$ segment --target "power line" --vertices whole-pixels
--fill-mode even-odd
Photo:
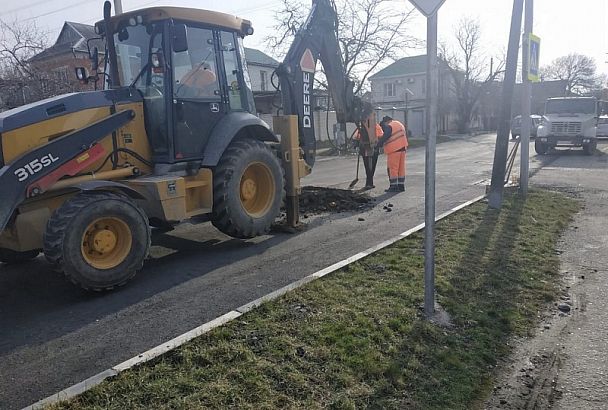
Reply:
[[[22,19],[22,21],[27,21],[46,16],[60,12],[68,9],[74,7],[87,3],[89,3],[93,1],[98,1],[96,0],[83,0],[85,1],[80,1],[77,3],[73,4],[51,11],[38,15]]]
[[[23,10],[49,2],[49,0],[39,0],[39,1],[23,6],[3,11],[0,15],[0,16],[9,14]]]
[[[235,14],[251,12],[263,10],[273,6],[279,2],[278,0],[275,0],[259,6],[251,7],[246,8],[232,11],[231,14]],[[93,1],[98,1],[96,0],[82,0],[75,4],[69,5],[56,10],[45,13],[35,16],[23,19],[25,21],[34,19],[52,14],[69,9],[69,8]],[[129,7],[128,11],[132,11],[138,9],[157,3],[164,0],[154,0],[142,4]],[[80,21],[80,23],[87,23],[96,21],[102,19],[96,17],[84,21]],[[53,33],[62,29],[64,25],[51,29],[49,33]],[[33,5],[47,2],[49,0],[42,0],[42,1],[32,4]]]

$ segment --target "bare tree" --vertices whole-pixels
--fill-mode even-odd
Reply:
[[[404,49],[419,46],[420,42],[414,37],[408,33],[407,27],[413,16],[413,9],[404,9],[402,4],[397,5],[392,0],[336,0],[336,6],[338,13],[338,38],[341,48],[347,75],[356,83],[356,94],[365,89],[366,81],[370,74],[379,68],[392,62],[401,56]],[[267,38],[270,47],[275,54],[282,55],[286,52],[295,34],[306,18],[310,7],[308,3],[304,4],[299,0],[283,0],[282,6],[275,14],[277,22],[274,28],[276,33]]]
[[[45,68],[32,63],[32,58],[47,48],[49,42],[47,33],[39,30],[33,21],[17,21],[7,22],[0,20],[0,93],[2,101],[0,103],[3,108],[9,108],[29,102],[34,101],[64,92],[71,89],[71,85],[61,81],[49,74]]]
[[[468,132],[473,118],[477,111],[479,99],[491,83],[496,80],[504,72],[504,58],[489,58],[482,52],[481,37],[481,29],[478,21],[468,18],[464,18],[457,23],[454,34],[455,43],[454,48],[450,48],[444,44],[441,45],[442,58],[451,75],[451,82],[450,87],[454,97],[455,106],[458,116],[458,132],[463,133]],[[491,61],[495,61],[495,64],[487,65]]]
[[[549,65],[542,68],[541,75],[544,80],[565,80],[567,83],[566,90],[567,94],[577,93],[582,94],[592,93],[596,90],[600,89],[605,78],[597,74],[595,60],[588,56],[575,53],[560,57],[552,61]]]

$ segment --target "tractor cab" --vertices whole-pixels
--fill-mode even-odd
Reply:
[[[144,98],[145,124],[152,152],[152,161],[156,164],[168,164],[201,160],[214,128],[226,114],[233,112],[256,112],[244,55],[243,36],[254,33],[249,21],[221,13],[203,10],[166,7],[159,7],[140,10],[115,16],[96,24],[96,30],[107,38],[110,67],[106,81],[112,88],[127,87],[134,89]],[[111,32],[111,37],[105,34],[106,24]]]

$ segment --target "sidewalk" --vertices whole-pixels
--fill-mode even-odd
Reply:
[[[535,185],[549,186],[576,196],[583,202],[583,207],[561,239],[558,249],[563,277],[563,294],[537,331],[535,338],[518,341],[511,362],[507,363],[503,376],[496,386],[493,394],[486,404],[486,408],[515,409],[523,408],[584,409],[605,409],[608,403],[608,273],[608,158],[606,146],[600,146],[602,154],[590,158],[574,153],[557,158],[551,165],[542,169],[532,180]]]

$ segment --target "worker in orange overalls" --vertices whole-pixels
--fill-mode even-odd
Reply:
[[[217,77],[208,63],[202,62],[197,65],[186,73],[181,79],[179,88],[186,85],[187,89],[183,91],[185,92],[187,97],[207,97],[214,96],[214,92],[217,84]]]
[[[386,191],[389,192],[401,192],[405,191],[406,164],[406,154],[408,143],[406,132],[406,127],[400,122],[395,120],[388,116],[384,116],[380,124],[383,131],[383,135],[378,144],[384,147],[384,152],[387,156],[388,171],[390,186]]]
[[[359,150],[359,155],[363,156],[363,162],[366,174],[366,183],[364,189],[371,189],[375,188],[373,180],[376,168],[379,153],[377,148],[372,148],[368,137],[361,141],[361,134],[358,128],[353,137],[354,141]],[[383,133],[382,129],[378,123],[376,123],[375,131],[376,133],[376,138],[379,139],[382,137]]]

